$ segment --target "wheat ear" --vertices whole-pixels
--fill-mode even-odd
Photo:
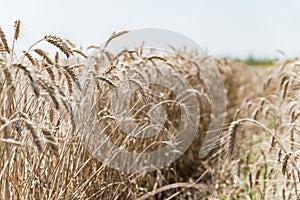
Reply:
[[[0,26],[0,38],[4,47],[5,51],[8,53],[10,53],[10,51],[7,40],[5,34],[1,28]]]

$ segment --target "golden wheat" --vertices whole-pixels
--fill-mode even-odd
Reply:
[[[83,64],[88,56],[72,42],[53,35],[45,36],[19,55],[12,46],[20,38],[21,22],[16,20],[11,49],[3,31],[0,27],[0,151],[2,158],[0,165],[0,199],[210,199],[214,198],[227,199],[299,199],[300,166],[298,157],[300,152],[299,121],[300,112],[299,101],[300,79],[299,60],[294,59],[276,63],[277,66],[266,68],[250,68],[226,59],[220,59],[199,55],[194,52],[173,49],[175,53],[163,55],[155,51],[149,52],[143,50],[143,45],[132,50],[126,49],[114,55],[96,46],[90,46],[99,53],[89,57],[94,63],[93,67]],[[199,129],[190,147],[185,152],[177,151],[183,154],[179,159],[165,167],[154,171],[135,174],[126,173],[110,168],[95,158],[83,143],[84,137],[90,135],[97,125],[103,127],[102,132],[117,146],[131,152],[151,152],[167,145],[179,145],[178,141],[172,142],[179,127],[181,114],[188,115],[188,106],[177,102],[190,96],[188,92],[176,98],[171,90],[154,84],[144,84],[152,77],[164,77],[168,71],[159,66],[173,69],[186,79],[195,91],[199,105],[200,115]],[[209,91],[197,69],[206,62],[214,62],[222,76],[227,96],[227,111],[226,122],[220,130],[222,135],[213,136],[207,148],[213,150],[207,159],[199,159],[199,150],[206,134],[213,134],[218,130],[206,131],[210,122],[216,116],[211,116],[211,99]],[[130,108],[128,116],[138,125],[144,129],[150,122],[147,114],[151,107],[160,105],[166,110],[167,114],[163,129],[154,136],[142,140],[124,132],[113,113],[118,106],[115,93],[119,87],[127,86],[136,90],[128,100]],[[58,48],[53,60],[45,50],[36,48],[35,45],[44,41]],[[112,34],[106,42],[104,48],[108,46],[111,41],[127,32],[127,30]],[[185,83],[175,75],[170,80],[174,86]],[[117,152],[108,152],[108,159],[118,158]],[[119,158],[124,166],[131,162],[127,158]],[[82,74],[87,74],[87,82],[82,82],[80,78]],[[92,107],[86,108],[84,102],[93,102]],[[87,120],[83,122],[76,118],[85,117],[87,113]],[[87,138],[92,141],[90,145],[94,145],[94,138]],[[157,160],[164,159],[158,156]]]

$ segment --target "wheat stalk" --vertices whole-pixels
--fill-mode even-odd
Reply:
[[[111,41],[116,38],[129,32],[130,31],[125,30],[123,31],[117,32],[113,32],[112,34],[106,42],[104,46],[105,49]]]
[[[50,148],[52,153],[58,157],[59,157],[59,151],[58,146],[55,139],[50,132],[51,131],[45,130],[47,129],[42,129],[42,132],[44,136],[46,139],[46,144],[49,145]]]
[[[31,73],[26,67],[21,64],[19,64],[15,65],[15,66],[23,70],[28,77],[30,81],[31,85],[36,96],[40,96],[40,91],[37,83],[35,79]]]
[[[31,64],[35,66],[36,65],[37,65],[36,61],[35,60],[31,54],[29,52],[23,51],[24,54],[28,59],[31,63]]]
[[[53,65],[54,63],[53,62],[44,50],[40,49],[35,49],[34,51],[43,58],[45,59],[48,64]],[[25,56],[27,53],[28,52],[25,52]]]
[[[27,128],[30,132],[33,139],[33,141],[37,148],[39,152],[42,152],[42,147],[39,137],[37,136],[36,129],[34,126],[32,122],[25,120],[26,126]]]
[[[282,171],[283,175],[285,175],[287,171],[287,167],[289,159],[291,155],[289,153],[287,154],[286,154],[283,160],[282,167]]]
[[[4,47],[5,51],[8,53],[10,53],[10,51],[7,40],[5,34],[1,28],[0,26],[0,38]]]
[[[44,37],[45,40],[51,44],[55,46],[63,52],[66,56],[66,57],[70,57],[70,55],[73,55],[73,51],[71,49],[67,44],[65,41],[58,37],[54,35],[48,35]]]
[[[21,23],[20,20],[16,20],[14,25],[15,31],[14,36],[14,40],[17,40],[19,38],[20,34],[20,27]]]
[[[239,121],[233,121],[230,125],[228,130],[229,140],[228,138],[229,142],[229,155],[231,156],[233,153],[235,144],[236,132],[238,127]]]

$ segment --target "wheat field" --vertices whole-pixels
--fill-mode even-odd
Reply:
[[[300,175],[298,158],[300,147],[300,128],[299,124],[300,108],[300,63],[298,59],[279,61],[269,67],[251,67],[226,59],[221,59],[178,49],[174,55],[165,55],[155,52],[144,52],[141,46],[132,51],[126,50],[114,55],[109,53],[88,55],[87,51],[76,47],[72,42],[54,35],[47,35],[22,52],[16,52],[14,47],[20,36],[21,22],[16,20],[13,41],[9,43],[4,31],[0,27],[0,126],[0,199],[171,199],[300,199],[299,185]],[[86,140],[96,141],[98,138],[81,137],[90,135],[95,124],[106,128],[102,131],[118,146],[132,152],[148,152],[165,146],[167,141],[173,137],[179,126],[180,106],[171,90],[155,85],[143,86],[140,82],[144,75],[135,76],[127,81],[136,89],[129,101],[136,123],[143,125],[147,121],[145,113],[151,105],[163,105],[167,113],[167,120],[162,133],[144,140],[127,136],[120,128],[112,113],[116,107],[112,91],[124,83],[125,77],[142,72],[156,77],[169,71],[158,71],[157,65],[167,65],[183,76],[197,93],[197,102],[201,112],[197,133],[190,147],[174,162],[154,171],[139,173],[127,173],[110,167],[96,158],[85,144]],[[211,99],[204,81],[198,76],[196,66],[210,61],[216,65],[221,74],[226,92],[226,119],[222,127],[221,135],[215,137],[216,145],[209,155],[200,160],[198,154],[211,118]],[[52,56],[49,52],[38,47],[42,42],[56,49],[56,53]],[[106,44],[127,32],[112,33]],[[99,73],[99,69],[104,62],[108,62],[107,67]],[[120,161],[126,165],[131,162],[120,156]],[[194,62],[185,62],[183,55],[188,57]],[[171,76],[169,81],[176,82],[176,76]],[[111,158],[114,154],[108,151],[106,157]],[[93,65],[86,64],[88,59],[93,61]],[[99,49],[96,45],[88,49]],[[98,143],[89,142],[91,146]],[[82,81],[83,74],[87,79]],[[146,69],[144,63],[148,64]]]

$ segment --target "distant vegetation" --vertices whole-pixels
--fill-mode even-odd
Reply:
[[[271,58],[258,58],[251,56],[249,56],[245,59],[241,59],[239,58],[233,59],[234,61],[243,63],[250,66],[269,66],[274,65],[276,60]]]

